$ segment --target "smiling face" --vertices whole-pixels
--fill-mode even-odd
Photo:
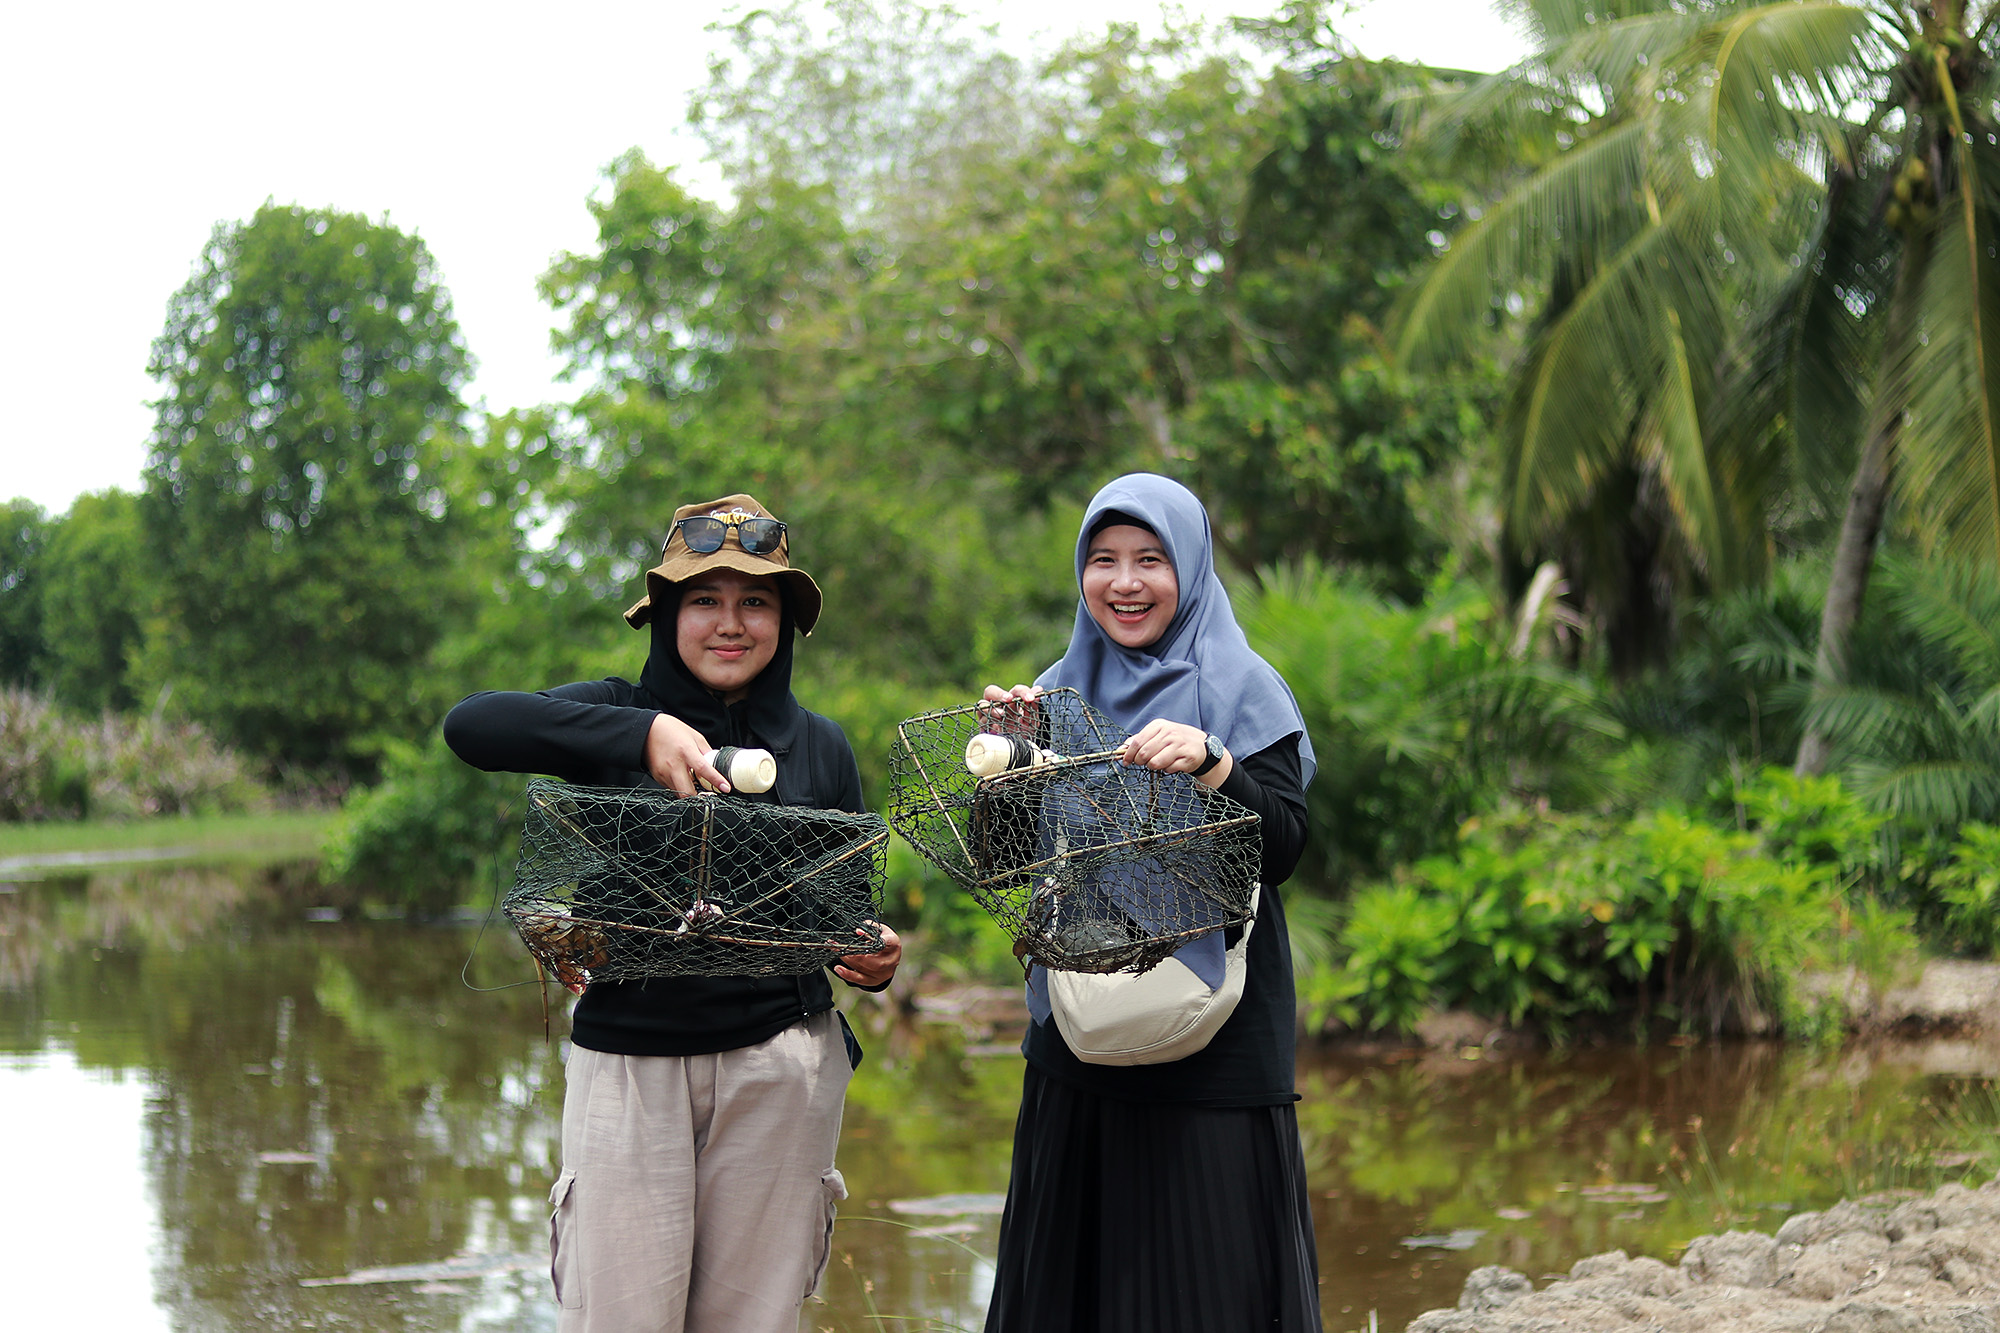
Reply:
[[[773,661],[782,631],[780,593],[775,579],[719,568],[699,573],[682,585],[677,624],[677,648],[682,660],[701,683],[721,695],[725,703],[736,703],[746,696],[751,682]]]
[[[1143,648],[1157,641],[1165,632],[1178,609],[1179,593],[1177,575],[1159,538],[1147,529],[1131,525],[1110,525],[1091,537],[1081,577],[1082,599],[1091,616],[1110,638],[1126,648]]]

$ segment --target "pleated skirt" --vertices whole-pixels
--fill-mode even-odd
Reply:
[[[1316,1253],[1302,1151],[1294,1106],[1223,1109],[1111,1100],[1066,1085],[1028,1066],[985,1333],[1321,1333]]]

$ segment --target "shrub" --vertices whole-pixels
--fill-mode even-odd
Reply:
[[[1602,773],[1623,733],[1604,712],[1591,678],[1550,664],[1513,658],[1504,644],[1505,625],[1483,594],[1468,584],[1443,584],[1421,606],[1403,607],[1354,582],[1309,565],[1270,574],[1261,589],[1239,598],[1238,615],[1255,647],[1282,673],[1295,694],[1317,752],[1319,773],[1307,796],[1313,834],[1297,876],[1308,887],[1337,891],[1449,845],[1452,830],[1467,816],[1513,801],[1591,804],[1603,797]]]
[[[158,716],[108,714],[80,732],[90,783],[90,814],[102,817],[177,815],[252,809],[268,803],[267,793],[251,776],[248,764],[238,753],[218,745],[197,723],[164,720]]]
[[[195,723],[164,720],[159,716],[105,714],[90,721],[66,713],[29,691],[0,689],[0,820],[115,818],[213,813],[257,808],[269,799],[241,756],[217,744]]]
[[[65,737],[59,717],[46,701],[25,689],[0,689],[0,820],[12,821],[80,816],[88,809],[88,789]]]
[[[459,761],[437,733],[422,747],[395,745],[387,754],[383,782],[352,799],[327,844],[321,870],[324,881],[345,884],[423,915],[438,914],[464,901],[480,883],[497,884],[500,874],[511,865],[520,822],[520,798],[527,780],[515,774],[486,774]]]
[[[1332,1016],[1355,1027],[1409,1032],[1434,1001],[1442,959],[1453,943],[1454,920],[1448,905],[1425,895],[1415,885],[1402,883],[1369,886],[1354,897],[1339,941],[1346,954],[1342,967],[1310,971],[1300,985],[1309,1024],[1319,1026]]]
[[[1736,784],[1733,798],[1744,822],[1758,829],[1767,850],[1774,855],[1833,867],[1852,885],[1879,874],[1885,863],[1883,835],[1890,816],[1870,808],[1835,776],[1804,777],[1782,768],[1767,768],[1753,781]]]
[[[1954,941],[1967,950],[1989,955],[2000,949],[2000,826],[1967,823],[1959,829],[1960,839],[1951,849],[1952,860],[1937,872],[1933,881],[1944,909],[1947,927]]]
[[[1623,1012],[1641,1029],[1656,1020],[1720,1030],[1811,1029],[1821,1002],[1799,984],[1808,971],[1850,964],[1878,981],[1915,950],[1910,915],[1864,892],[1850,898],[1841,856],[1828,848],[1869,844],[1874,817],[1856,815],[1837,790],[1772,783],[1746,793],[1745,805],[1771,817],[1771,829],[1723,827],[1684,811],[1663,809],[1625,818],[1520,810],[1465,822],[1454,851],[1420,860],[1358,894],[1337,941],[1338,966],[1309,976],[1305,988],[1313,1016],[1330,1014],[1361,1028],[1408,1031],[1428,1006],[1461,1007],[1562,1035],[1583,1020]],[[1828,841],[1833,828],[1844,829],[1850,839]]]

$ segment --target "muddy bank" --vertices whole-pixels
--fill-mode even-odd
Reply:
[[[2000,1033],[2000,962],[1932,959],[1915,976],[1878,990],[1851,972],[1807,978],[1808,991],[1838,997],[1848,1010],[1850,1025],[1865,1030],[1944,1031]]]
[[[1863,1038],[1944,1035],[2000,1037],[2000,962],[1939,959],[1926,962],[1921,968],[1886,985],[1873,984],[1853,970],[1805,976],[1803,984],[1809,996],[1838,1002],[1849,1034]],[[1511,1028],[1502,1021],[1462,1010],[1435,1011],[1421,1019],[1407,1041],[1385,1039],[1377,1035],[1330,1030],[1315,1034],[1331,1043],[1359,1050],[1388,1050],[1407,1043],[1444,1051],[1480,1047],[1489,1052],[1533,1048],[1543,1041],[1535,1031]],[[1781,1034],[1775,1016],[1752,1012],[1719,1034],[1734,1037],[1774,1037]],[[1623,1040],[1629,1034],[1602,1032],[1595,1039]],[[1668,1044],[1695,1040],[1677,1037]]]
[[[1581,1259],[1566,1276],[1538,1288],[1526,1275],[1496,1265],[1477,1269],[1468,1278],[1456,1309],[1430,1311],[1408,1325],[1408,1333],[1794,1333],[2000,1333],[2000,1179],[1975,1190],[1952,1184],[1920,1199],[1877,1196],[1790,1218],[1774,1235],[1737,1231],[1697,1238],[1675,1266],[1617,1251]]]

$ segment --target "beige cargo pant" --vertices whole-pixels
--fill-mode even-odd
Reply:
[[[834,1012],[808,1018],[755,1046],[704,1056],[624,1056],[571,1047],[562,1126],[563,1169],[551,1193],[552,1272],[563,1333],[795,1333],[804,1301],[816,1288],[827,1264],[836,1204],[847,1192],[834,1162],[845,1092],[851,1071]]]

